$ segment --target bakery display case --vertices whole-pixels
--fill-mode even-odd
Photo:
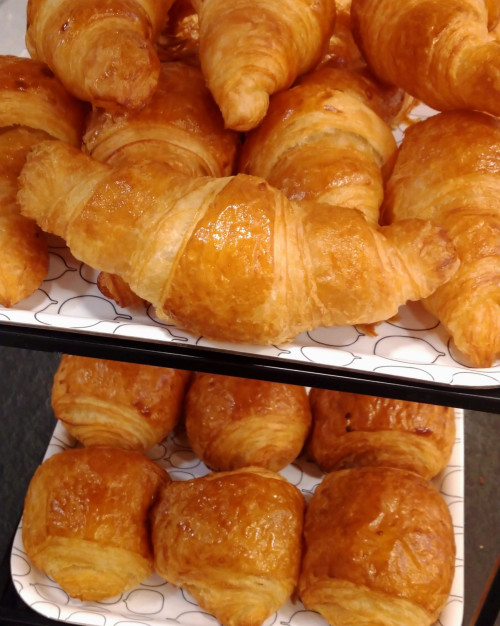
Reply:
[[[258,345],[215,341],[159,318],[152,305],[141,301],[129,306],[122,306],[104,295],[98,284],[99,272],[75,257],[62,239],[48,235],[49,268],[43,283],[33,294],[9,308],[0,307],[0,345],[15,348],[88,356],[289,383],[450,406],[456,409],[457,439],[450,464],[436,481],[452,512],[458,550],[457,574],[449,604],[441,619],[442,626],[461,625],[464,596],[463,561],[464,506],[464,445],[463,410],[500,413],[500,361],[489,367],[475,367],[455,346],[442,324],[418,303],[409,303],[399,308],[398,315],[382,323],[320,328],[300,333],[292,342]],[[213,623],[213,619],[194,608],[190,599],[180,592],[174,597],[162,581],[153,578],[116,604],[82,607],[68,598],[44,576],[35,571],[26,560],[18,530],[2,561],[0,619],[10,624],[52,624],[58,621],[80,624],[102,623],[111,626],[126,622],[153,625],[170,621],[190,626]],[[24,39],[26,28],[26,1],[0,0],[0,54],[28,57]],[[172,471],[196,474],[200,470],[189,455],[185,443],[170,439],[161,449],[155,449],[151,454]],[[476,617],[478,624],[493,624],[499,604],[498,575],[492,579]],[[399,144],[408,125],[434,113],[423,104],[413,108],[406,122],[393,130]],[[74,442],[59,425],[53,433],[46,455],[73,446]],[[311,493],[316,483],[298,466],[289,469],[289,479]],[[276,618],[282,624],[299,624],[301,617],[299,608],[289,605]],[[303,623],[312,626],[314,619],[310,614]]]

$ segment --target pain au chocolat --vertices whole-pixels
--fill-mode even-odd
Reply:
[[[22,524],[22,537],[25,550],[34,565],[56,581],[71,597],[86,601],[100,601],[114,597],[134,587],[153,573],[153,558],[149,530],[149,515],[163,485],[170,480],[166,472],[143,454],[114,448],[87,448],[67,449],[50,457],[39,466],[30,483],[25,500]]]

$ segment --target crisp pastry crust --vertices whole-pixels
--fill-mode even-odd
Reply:
[[[8,308],[32,295],[41,284],[47,274],[49,262],[46,237],[35,221],[21,215],[16,199],[18,189],[17,178],[22,168],[27,153],[31,147],[40,141],[50,139],[49,135],[42,131],[18,126],[0,130],[0,304]]]
[[[188,481],[173,482],[162,491],[161,498],[152,515],[152,532],[156,571],[169,582],[190,592],[201,608],[213,614],[224,626],[259,626],[285,603],[294,592],[300,567],[304,500],[299,490],[280,475],[262,468],[244,468],[236,471],[215,473]]]
[[[32,478],[25,499],[22,524],[22,534],[25,551],[33,564],[51,577],[72,597],[85,601],[98,601],[108,599],[134,587],[153,573],[153,562],[148,519],[151,508],[157,500],[160,488],[170,480],[167,473],[142,454],[113,448],[66,449],[56,454],[41,464]]]
[[[444,230],[422,220],[408,220],[380,229],[370,226],[358,210],[338,208],[332,221],[330,205],[293,201],[258,177],[241,174],[230,177],[183,177],[161,163],[150,162],[128,167],[111,167],[61,143],[47,142],[34,148],[20,176],[21,191],[18,195],[23,214],[36,220],[43,230],[63,236],[74,256],[94,268],[121,276],[138,296],[152,303],[157,312],[189,331],[213,339],[263,344],[287,342],[303,331],[323,326],[375,323],[395,315],[400,305],[429,295],[457,270],[456,252]]]
[[[336,471],[326,475],[312,496],[306,512],[304,531],[305,544],[299,584],[299,594],[306,607],[319,612],[329,623],[339,626],[430,626],[438,617],[449,595],[454,574],[455,550],[453,527],[449,510],[443,498],[430,482],[411,472],[388,467],[365,467]]]
[[[34,221],[22,216],[16,199],[18,188],[17,179],[30,149],[40,141],[55,138],[79,147],[83,127],[84,107],[70,95],[46,65],[35,60],[3,54],[0,58],[0,304],[8,308],[32,295],[41,284],[48,271],[49,259],[45,235]]]
[[[423,301],[424,306],[439,319],[450,334],[455,345],[469,363],[476,367],[490,367],[500,355],[500,190],[499,185],[500,159],[500,121],[492,116],[476,112],[457,111],[438,114],[409,128],[404,137],[393,173],[388,183],[384,205],[385,221],[392,222],[418,216],[445,227],[455,246],[460,260],[460,268],[449,282]]]
[[[205,84],[205,80],[199,68],[190,66],[183,62],[162,62],[157,89],[150,102],[139,111],[117,113],[112,114],[102,109],[94,110],[87,121],[83,142],[85,151],[96,159],[114,166],[120,166],[148,161],[165,163],[175,171],[190,177],[209,176],[219,177],[233,173],[240,139],[236,133],[225,129],[221,114]],[[133,303],[141,300],[121,278],[101,271],[97,284],[105,296],[113,298],[119,304]]]
[[[455,110],[478,110],[498,116],[500,112],[498,74],[500,66],[500,49],[496,35],[488,31],[498,22],[498,2],[479,0],[416,0],[398,1],[392,0],[352,0],[351,21],[354,38],[372,71],[383,82],[401,87],[416,98],[438,111]]]
[[[212,374],[196,373],[186,395],[185,410],[185,426],[190,445],[199,458],[210,468],[217,471],[232,470],[247,466],[257,466],[279,471],[294,460],[300,454],[309,431],[311,416],[307,393],[304,387],[264,381]]]
[[[369,77],[360,72],[324,67],[307,75],[295,87],[272,96],[267,115],[258,128],[247,134],[240,158],[240,171],[265,178],[270,184],[280,189],[292,200],[312,200],[327,203],[332,206],[332,215],[338,206],[359,210],[371,224],[378,225],[380,206],[383,200],[384,184],[395,160],[397,146],[390,127],[382,117],[389,117],[393,99]]]
[[[312,388],[309,394],[313,423],[307,450],[324,472],[353,467],[383,465],[412,471],[428,479],[434,477],[447,465],[455,439],[455,417],[453,408],[323,389]]]
[[[320,62],[317,67],[325,64],[344,69],[356,69],[364,67],[366,63],[352,35],[351,22],[351,0],[336,0],[336,14],[334,28],[329,40],[327,48]]]
[[[325,66],[345,70],[347,74],[359,74],[365,81],[365,88],[367,96],[371,91],[371,97],[380,100],[383,105],[382,110],[377,111],[380,116],[394,128],[400,122],[406,123],[409,112],[418,102],[402,88],[396,85],[392,85],[378,80],[368,66],[354,38],[351,22],[351,0],[336,0],[336,13],[335,26],[329,41],[327,49],[316,69]]]
[[[31,57],[46,63],[61,80],[70,93],[82,100],[97,106],[116,109],[117,107],[140,108],[148,101],[156,89],[160,63],[154,47],[154,43],[165,25],[173,0],[28,0],[26,45]]]
[[[53,380],[51,399],[55,417],[62,422],[68,431],[85,446],[109,446],[144,452],[163,440],[176,426],[180,417],[185,390],[190,374],[183,370],[70,355],[63,355]]]
[[[225,129],[221,114],[206,86],[204,77],[199,69],[180,61],[162,62],[157,89],[150,102],[140,110],[117,113],[111,113],[101,109],[94,110],[87,120],[83,141],[85,151],[98,160],[115,166],[144,161],[158,161],[168,164],[177,172],[190,176],[225,176],[233,173],[240,140],[238,133]]]
[[[118,276],[110,273],[100,272],[97,278],[97,285],[100,292],[106,297],[113,300],[121,307],[133,308],[136,307],[143,307],[148,304],[133,292],[125,281]]]
[[[331,0],[287,0],[280,2],[270,2],[262,0],[234,0],[229,3],[224,0],[192,0],[199,17],[199,52],[201,67],[206,78],[208,86],[221,110],[227,127],[240,131],[247,131],[257,126],[266,114],[270,95],[291,85],[298,76],[310,70],[320,61],[332,32],[335,20],[335,2]]]
[[[76,147],[80,147],[86,111],[85,106],[71,95],[65,88],[62,83],[44,63],[33,59],[0,54],[0,127],[20,125],[45,132],[52,137],[66,142]]]

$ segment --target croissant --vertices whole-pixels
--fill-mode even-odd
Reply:
[[[115,113],[111,114],[103,109],[94,110],[87,121],[83,142],[84,150],[96,159],[114,166],[150,160],[166,163],[175,170],[188,176],[212,175],[217,177],[231,174],[234,169],[240,138],[234,131],[226,130],[219,110],[205,84],[204,78],[200,70],[183,62],[162,62],[157,89],[150,102],[139,111]],[[102,271],[98,277],[98,287],[104,295],[113,299],[122,306],[139,305],[142,301],[121,278]]]
[[[177,171],[188,176],[225,176],[233,173],[240,140],[238,133],[225,129],[221,114],[205,84],[205,80],[200,70],[180,61],[161,63],[157,90],[148,104],[138,111],[109,112],[102,109],[94,110],[87,120],[83,140],[84,150],[96,159],[114,166],[134,163],[139,161],[150,160],[165,162]]]
[[[31,57],[44,62],[51,68],[70,92],[80,99],[96,105],[111,108],[123,107],[140,108],[153,94],[157,86],[160,62],[153,44],[165,25],[173,0],[75,0],[28,0],[27,15],[26,46]]]
[[[27,153],[34,144],[50,137],[46,133],[22,127],[17,127],[0,133],[0,300],[0,304],[6,307],[10,307],[33,294],[40,285],[47,274],[49,257],[45,235],[34,221],[21,215],[16,199],[18,188],[17,179]]]
[[[299,583],[299,595],[306,608],[319,612],[328,623],[337,626],[385,626],[389,625],[431,626],[437,619],[449,596],[455,569],[455,540],[450,512],[442,496],[430,483],[413,472],[387,467],[365,467],[336,471],[326,475],[316,489],[308,505],[304,525],[304,550]]]
[[[84,105],[72,96],[64,87],[61,82],[44,63],[31,59],[0,54],[0,128],[15,125],[21,125],[46,132],[52,137],[66,142],[77,147],[80,146],[86,109]]]
[[[307,448],[312,458],[324,472],[353,467],[384,465],[412,471],[430,480],[447,466],[455,439],[455,417],[453,408],[324,389],[311,388],[309,395],[312,417],[312,428]]]
[[[267,112],[269,95],[290,86],[298,76],[312,69],[320,60],[326,49],[335,21],[335,2],[331,0],[285,0],[280,2],[256,0],[239,0],[228,3],[224,0],[193,0],[193,5],[198,14],[199,30],[199,54],[201,67],[207,80],[207,84],[221,110],[227,127],[240,131],[246,131],[258,125]]]
[[[397,86],[381,83],[370,70],[353,36],[351,21],[351,0],[336,0],[336,15],[335,26],[329,41],[327,49],[320,62],[315,69],[325,66],[345,70],[369,79],[365,87],[365,95],[379,99],[381,95],[386,104],[383,108],[376,111],[386,122],[392,125],[406,122],[407,114],[416,104],[415,99],[401,88]]]
[[[165,315],[189,331],[214,339],[261,344],[288,341],[304,330],[324,326],[374,322],[391,317],[406,300],[417,300],[431,293],[457,270],[456,253],[443,229],[421,220],[409,220],[378,230],[370,227],[359,211],[339,208],[333,221],[329,204],[294,203],[260,178],[240,174],[229,178],[183,177],[159,162],[114,169],[62,143],[46,142],[33,148],[20,177],[19,200],[23,214],[37,221],[43,230],[62,236],[76,258],[97,269],[120,275],[139,296],[152,303],[159,315]]]
[[[476,112],[448,112],[438,114],[411,127],[406,134],[392,176],[388,182],[384,209],[385,221],[396,221],[418,216],[445,227],[457,250],[460,261],[460,268],[447,284],[442,286],[423,301],[424,306],[441,321],[450,334],[458,350],[476,367],[490,367],[500,354],[500,185],[498,175],[500,164],[498,148],[500,140],[500,121],[488,115]]]
[[[63,354],[53,380],[51,400],[55,416],[77,440],[86,446],[108,446],[144,452],[163,440],[179,421],[185,391],[189,378],[189,373],[182,370]]]
[[[248,133],[242,148],[239,167],[240,171],[265,178],[270,184],[280,189],[292,200],[315,200],[338,206],[359,209],[370,223],[378,224],[380,206],[383,200],[384,182],[389,174],[396,156],[397,146],[390,127],[382,117],[392,118],[393,100],[367,76],[358,72],[325,67],[308,75],[294,87],[272,97],[267,115],[258,128]]]
[[[301,452],[310,428],[311,416],[306,389],[300,386],[220,375],[196,373],[186,394],[184,411],[186,432],[190,445],[198,457],[211,469],[217,471],[231,470],[249,466],[257,466],[278,471],[294,461]]]
[[[0,304],[9,307],[30,296],[41,284],[47,273],[49,260],[45,236],[35,222],[21,215],[16,199],[18,187],[17,178],[22,168],[27,153],[37,142],[54,137],[77,146],[81,140],[84,112],[82,105],[70,96],[46,66],[34,60],[5,55],[0,57],[0,274]]]
[[[404,88],[410,94],[436,110],[442,111],[458,109],[478,110],[500,116],[500,89],[497,78],[500,65],[500,48],[494,34],[489,33],[488,28],[493,26],[498,18],[498,3],[491,1],[486,3],[482,0],[403,0],[352,0],[351,13],[351,22],[354,38],[370,68],[381,81]]]
[[[300,491],[279,474],[260,468],[245,468],[234,471],[214,473],[187,481],[172,482],[164,489],[152,515],[152,536],[156,572],[171,584],[186,589],[194,598],[201,608],[213,614],[218,621],[226,626],[260,626],[287,601],[295,589],[300,566],[304,505],[304,499]]]
[[[149,520],[150,511],[160,495],[160,488],[170,480],[167,473],[152,461],[140,453],[112,448],[80,448],[65,450],[52,456],[38,467],[30,482],[25,499],[22,522],[22,539],[27,555],[35,566],[52,578],[72,597],[85,601],[99,601],[111,598],[131,589],[153,574],[154,559],[150,541]]]

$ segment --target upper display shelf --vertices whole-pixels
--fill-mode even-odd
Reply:
[[[354,385],[360,391],[376,394],[378,388],[382,395],[398,395],[427,393],[427,400],[463,406],[493,411],[500,407],[500,363],[485,369],[472,367],[455,348],[440,323],[418,304],[410,304],[401,308],[396,318],[372,327],[359,326],[321,328],[299,335],[291,344],[260,346],[213,342],[157,319],[151,306],[141,305],[131,308],[120,308],[114,301],[104,297],[97,287],[97,272],[74,258],[62,240],[49,237],[50,264],[48,273],[40,288],[30,297],[11,308],[0,308],[0,342],[9,345],[21,345],[92,354],[114,354],[115,358],[154,360],[171,357],[191,368],[208,369],[219,368],[255,375],[260,367],[263,376],[295,381],[303,375],[307,383],[322,386]],[[0,0],[0,53],[28,57],[24,41],[26,22],[26,3],[18,0]],[[426,107],[417,107],[410,115],[417,119],[429,114]],[[397,141],[401,140],[402,128],[394,130]]]

